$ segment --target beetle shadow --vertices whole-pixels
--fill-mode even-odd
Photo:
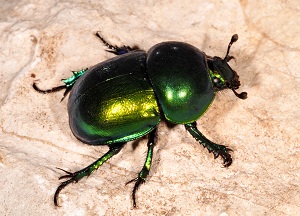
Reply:
[[[139,145],[142,140],[146,139],[146,136],[144,136],[136,140],[133,140],[131,144],[133,151],[137,150],[136,149]]]

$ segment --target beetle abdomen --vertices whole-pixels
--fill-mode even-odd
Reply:
[[[213,100],[215,95],[207,66],[205,54],[195,47],[189,44],[178,42],[163,42],[152,47],[147,54],[147,72],[161,107],[165,116],[168,121],[179,124],[186,124],[196,121],[207,109]]]
[[[145,135],[154,128],[160,121],[159,111],[153,89],[146,75],[145,69],[146,59],[146,55],[144,51],[137,51],[119,56],[101,63],[89,69],[74,86],[70,95],[68,106],[70,126],[73,133],[78,139],[86,143],[93,144],[106,144],[129,141]]]

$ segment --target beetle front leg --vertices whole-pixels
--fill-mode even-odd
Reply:
[[[209,140],[198,130],[196,126],[196,122],[192,122],[194,123],[185,124],[185,127],[188,132],[201,144],[206,148],[207,148],[210,153],[212,152],[214,155],[215,160],[218,156],[221,156],[223,159],[223,163],[224,167],[228,167],[232,164],[232,160],[231,156],[228,152],[232,151],[232,150],[223,145],[220,145],[213,142]]]
[[[148,146],[147,156],[144,165],[142,169],[139,173],[138,177],[135,178],[126,183],[126,185],[132,182],[136,182],[135,183],[132,193],[133,205],[134,209],[136,206],[136,202],[135,195],[137,190],[142,183],[144,183],[149,173],[151,166],[153,153],[153,149],[155,145],[156,141],[156,129],[157,131],[156,127],[154,130],[149,133],[148,138],[147,148]]]
[[[120,151],[124,146],[127,143],[114,143],[116,144],[111,144],[109,147],[109,151],[96,161],[90,165],[76,172],[72,173],[68,171],[58,168],[59,169],[67,173],[67,175],[62,176],[58,179],[69,178],[67,181],[62,182],[56,190],[54,197],[54,202],[55,206],[58,206],[58,197],[61,190],[65,187],[71,183],[75,182],[76,183],[83,178],[83,177],[88,176],[96,170],[105,162],[113,156],[120,152]]]

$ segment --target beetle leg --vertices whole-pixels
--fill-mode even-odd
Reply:
[[[61,183],[58,187],[55,192],[54,198],[54,202],[55,206],[58,206],[58,197],[61,190],[69,184],[74,182],[76,183],[83,178],[83,177],[88,176],[96,170],[105,162],[113,156],[120,152],[120,151],[124,146],[127,143],[123,142],[122,143],[118,143],[112,144],[109,145],[109,151],[96,161],[88,166],[76,172],[72,173],[59,168],[61,170],[62,170],[68,174],[63,176],[62,176],[58,179],[68,178],[70,178],[69,179]]]
[[[130,183],[135,182],[135,184],[132,193],[133,205],[134,209],[136,206],[136,202],[135,195],[137,190],[142,183],[144,183],[149,173],[151,166],[153,153],[153,149],[155,145],[157,139],[156,134],[156,130],[157,130],[156,128],[150,132],[148,136],[148,141],[147,145],[148,149],[147,152],[147,156],[143,167],[141,171],[139,172],[138,177],[135,178],[127,182],[126,185]]]
[[[232,150],[223,145],[220,145],[213,142],[209,140],[198,130],[196,126],[196,122],[192,122],[194,123],[185,124],[185,127],[192,136],[201,144],[206,148],[207,148],[210,153],[212,152],[214,155],[215,160],[218,156],[221,156],[223,159],[223,163],[224,167],[227,167],[231,165],[232,161],[231,155],[227,152],[233,151]]]
[[[44,90],[40,89],[36,84],[37,83],[33,83],[33,87],[37,92],[45,94],[50,93],[56,92],[62,90],[62,89],[66,89],[61,100],[62,101],[71,90],[73,86],[79,77],[80,77],[89,69],[87,68],[79,71],[72,71],[73,75],[70,77],[66,79],[62,79],[62,82],[66,84],[64,85],[63,85]]]
[[[51,88],[52,89],[43,90],[38,87],[36,83],[32,83],[34,84],[32,85],[35,90],[40,93],[44,94],[56,92],[62,90],[62,89],[66,89],[67,88],[66,85],[63,85]]]
[[[54,87],[50,89],[43,90],[39,88],[36,84],[37,83],[33,83],[33,87],[37,92],[45,94],[50,93],[56,92],[62,90],[62,89],[66,89],[61,100],[62,102],[63,100],[70,91],[72,88],[72,86],[61,85],[61,86]]]
[[[121,47],[115,46],[112,45],[107,42],[99,33],[100,32],[96,32],[96,34],[95,35],[102,41],[104,45],[108,47],[108,50],[105,51],[112,53],[116,55],[120,55],[128,53],[134,50],[138,50],[139,48],[135,46],[134,47],[126,46]]]

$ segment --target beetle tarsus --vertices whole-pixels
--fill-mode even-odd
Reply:
[[[228,152],[233,150],[230,149],[225,147],[225,150],[221,150],[218,152],[218,156],[221,156],[223,160],[223,166],[225,167],[229,167],[232,163],[232,158],[230,154]]]
[[[208,149],[209,153],[213,153],[214,157],[214,159],[218,158],[220,155],[222,158],[224,167],[227,167],[231,165],[232,163],[232,158],[230,154],[228,152],[232,151],[231,149],[226,147],[227,146],[217,144],[207,139],[197,128],[196,122],[192,122],[194,123],[186,124],[185,123],[185,127],[188,132],[201,144],[206,148]]]
[[[58,169],[65,172],[65,173],[69,174],[73,174],[73,173],[58,167],[55,168]]]
[[[135,178],[129,181],[124,185],[126,185],[130,183],[135,182],[135,184],[132,192],[133,206],[135,209],[136,207],[136,200],[135,196],[136,192],[141,184],[144,183],[149,173],[151,167],[153,151],[157,139],[156,134],[157,130],[156,128],[150,132],[148,136],[148,141],[147,145],[148,147],[146,159],[143,167],[138,176],[138,177]]]
[[[135,208],[137,207],[136,203],[136,199],[135,196],[137,189],[138,191],[139,186],[145,182],[145,180],[139,177],[135,178],[129,181],[124,185],[126,185],[130,183],[135,182],[134,189],[133,187],[132,193],[133,207]]]
[[[66,89],[61,100],[62,102],[63,100],[67,95],[70,91],[72,87],[72,86],[63,85],[55,87],[54,87],[50,89],[43,90],[39,88],[36,84],[37,83],[33,83],[33,85],[32,85],[35,90],[40,93],[44,94],[53,93],[61,90]]]
[[[61,100],[62,102],[63,100],[71,90],[73,86],[79,77],[80,77],[89,69],[87,68],[86,68],[79,71],[72,71],[73,73],[74,74],[70,77],[66,79],[62,79],[61,81],[66,85],[63,85],[51,88],[52,89],[43,90],[38,87],[34,81],[33,86],[33,87],[37,92],[45,94],[50,93],[56,92],[61,90],[66,89]]]
[[[222,145],[218,145],[219,150],[212,150],[214,157],[214,159],[219,158],[217,157],[221,156],[223,160],[223,166],[225,167],[229,167],[232,163],[232,158],[230,154],[227,152],[233,151],[232,149],[225,147],[227,146]]]
[[[88,171],[88,167],[84,169],[73,173],[60,168],[56,168],[63,171],[68,174],[66,175],[60,176],[59,179],[70,178],[70,180],[72,179],[76,182],[77,182],[83,177],[79,178],[80,173],[87,173]]]
[[[121,143],[116,143],[111,145],[108,152],[106,153],[100,158],[93,163],[86,167],[78,171],[73,173],[60,168],[57,168],[68,174],[64,175],[59,178],[60,179],[71,178],[61,183],[56,190],[54,197],[54,202],[55,206],[59,206],[58,203],[58,197],[61,190],[71,183],[76,183],[84,177],[89,175],[96,170],[105,162],[113,156],[120,152],[120,151],[124,146],[127,142],[119,142]]]
[[[32,85],[35,90],[40,93],[45,94],[56,92],[67,88],[67,87],[66,85],[62,85],[60,86],[54,87],[50,89],[43,90],[38,87],[36,83],[32,83],[34,84]]]
[[[232,163],[232,158],[230,154],[226,153],[225,153],[221,155],[223,159],[223,166],[225,167],[229,167]]]
[[[69,180],[62,182],[58,187],[55,192],[54,199],[54,205],[58,207],[59,207],[58,200],[59,194],[61,190],[69,184],[75,182],[77,182],[73,179],[69,179]]]
[[[87,175],[87,174],[89,170],[89,166],[79,171],[73,173],[60,168],[56,168],[63,171],[67,173],[67,175],[60,176],[59,179],[69,178],[71,178],[61,183],[58,187],[55,192],[54,198],[54,202],[55,206],[59,206],[58,203],[58,199],[60,191],[68,185],[72,183],[76,183],[82,178]]]
[[[105,51],[112,53],[116,55],[122,55],[130,52],[134,50],[138,50],[139,48],[136,46],[133,47],[127,46],[120,47],[109,44],[99,33],[100,32],[96,32],[96,34],[95,35],[102,41],[104,45],[108,47],[108,50]]]

